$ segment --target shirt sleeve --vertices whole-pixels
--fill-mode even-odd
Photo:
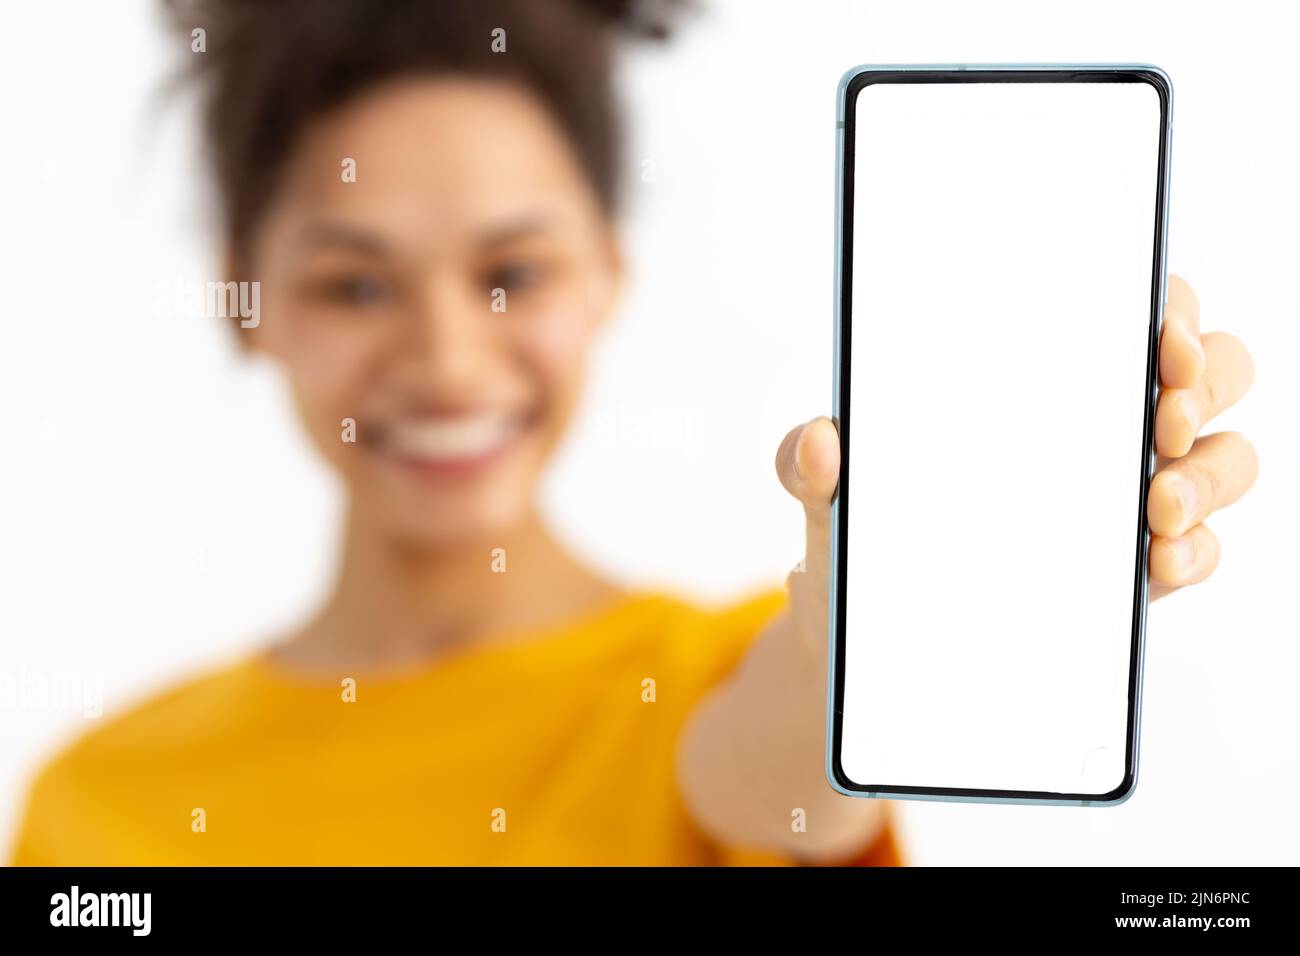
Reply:
[[[74,840],[85,808],[76,803],[76,790],[67,783],[68,756],[66,750],[44,765],[27,787],[22,800],[18,826],[13,835],[8,866],[25,867],[56,865],[67,859],[68,841]]]

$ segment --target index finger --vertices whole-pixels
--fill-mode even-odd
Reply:
[[[1159,349],[1159,364],[1161,383],[1168,388],[1190,388],[1199,380],[1205,371],[1206,358],[1200,337],[1200,309],[1199,302],[1187,281],[1171,274],[1168,281]]]
[[[1198,299],[1188,282],[1180,276],[1170,274],[1167,281],[1166,294],[1166,303],[1188,317],[1192,324],[1192,329],[1199,333],[1200,325],[1200,307]]]

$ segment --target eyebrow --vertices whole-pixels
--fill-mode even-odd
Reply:
[[[337,221],[321,220],[309,224],[300,231],[299,242],[308,250],[325,247],[340,247],[370,255],[382,256],[391,255],[394,250],[390,242],[378,234],[364,228]],[[547,231],[555,225],[554,217],[530,213],[494,224],[481,231],[475,242],[476,246],[488,249]]]
[[[537,233],[544,232],[553,227],[555,223],[552,217],[536,214],[527,214],[489,227],[481,233],[476,244],[486,248],[505,244]]]
[[[391,251],[390,244],[375,233],[343,223],[328,221],[318,221],[308,225],[300,232],[300,242],[308,249],[322,247],[339,246],[372,255],[388,255]]]

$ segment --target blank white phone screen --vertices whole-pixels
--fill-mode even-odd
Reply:
[[[1156,87],[1143,82],[871,83],[857,95],[854,136],[848,538],[841,768],[855,784],[1104,795],[1120,786],[1125,774],[1147,375],[1157,214],[1161,107]]]

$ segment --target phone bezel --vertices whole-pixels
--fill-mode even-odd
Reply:
[[[860,65],[845,72],[837,90],[834,361],[833,415],[839,429],[842,449],[839,484],[832,506],[831,535],[826,775],[834,789],[849,796],[936,801],[1097,806],[1115,806],[1127,800],[1137,787],[1142,681],[1148,596],[1147,566],[1149,542],[1145,503],[1156,460],[1152,439],[1158,390],[1158,346],[1166,294],[1166,249],[1172,121],[1172,83],[1164,70],[1149,64],[917,64],[913,65]],[[857,95],[874,83],[935,83],[939,82],[1144,82],[1153,86],[1159,94],[1162,132],[1159,149],[1146,397],[1143,431],[1143,466],[1139,486],[1125,768],[1124,778],[1115,790],[1103,794],[866,784],[853,781],[844,772],[840,761],[844,681],[847,545],[850,410],[849,406],[851,325],[854,127]]]

